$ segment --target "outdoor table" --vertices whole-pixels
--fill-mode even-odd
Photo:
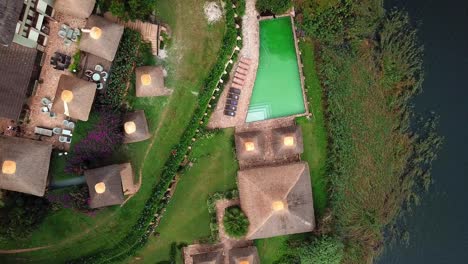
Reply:
[[[92,76],[92,80],[96,82],[99,82],[101,79],[101,75],[98,73],[94,73]]]
[[[72,132],[72,131],[67,129],[63,129],[62,131],[62,135],[65,135],[70,136]]]

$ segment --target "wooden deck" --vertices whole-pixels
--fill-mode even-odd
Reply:
[[[125,27],[130,28],[139,32],[142,36],[144,40],[150,42],[152,47],[152,51],[153,55],[157,56],[158,54],[161,37],[160,36],[160,30],[165,31],[165,28],[158,25],[146,22],[143,22],[139,20],[124,22],[113,16],[110,12],[105,12],[104,17],[110,21],[123,25]]]

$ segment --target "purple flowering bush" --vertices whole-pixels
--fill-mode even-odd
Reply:
[[[82,139],[75,143],[72,149],[71,155],[67,162],[65,169],[66,173],[72,173],[81,174],[83,170],[88,167],[88,165],[111,158],[114,152],[121,146],[123,141],[122,126],[122,116],[121,112],[106,108],[101,108],[96,111],[98,116],[98,120]]]

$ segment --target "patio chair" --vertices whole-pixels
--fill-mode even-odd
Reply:
[[[54,119],[57,118],[57,114],[54,112],[50,112],[49,115],[49,117]]]
[[[62,124],[66,127],[67,127],[70,121],[66,120],[63,120]]]
[[[97,82],[97,90],[102,90],[104,88],[103,84],[99,82],[98,84]]]
[[[71,137],[67,137],[66,140],[66,142],[64,143],[70,144],[72,142],[72,138]]]
[[[62,129],[58,127],[54,127],[56,128],[53,128],[53,134],[56,134],[57,135],[62,133]]]
[[[69,39],[64,39],[64,43],[66,46],[70,46],[72,43],[73,42]]]
[[[102,65],[97,64],[94,69],[96,70],[94,71],[102,72],[104,69]]]
[[[103,79],[107,79],[108,77],[108,72],[104,71],[101,72],[101,76]]]
[[[49,113],[50,112],[48,107],[47,106],[43,106],[42,108],[41,106],[41,112],[44,113]]]
[[[72,129],[74,129],[75,125],[75,123],[70,121],[69,121],[66,127]]]
[[[59,136],[59,142],[64,143],[68,142],[67,141],[67,137],[65,136]]]
[[[86,70],[85,72],[85,76],[89,78],[91,78],[93,73],[94,72],[90,70]]]
[[[62,30],[59,30],[58,35],[60,38],[65,38],[66,36],[66,31]]]
[[[50,106],[48,105],[52,103],[52,102],[51,100],[45,97],[41,99],[41,104],[44,106]]]

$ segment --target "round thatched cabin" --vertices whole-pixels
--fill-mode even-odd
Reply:
[[[72,118],[84,121],[88,120],[94,99],[97,87],[95,83],[86,81],[73,76],[61,75],[56,92],[53,107],[53,111],[57,113],[62,113]]]
[[[90,208],[96,208],[120,204],[122,204],[124,200],[124,195],[131,194],[136,192],[133,182],[134,174],[130,163],[123,164],[117,164],[94,169],[88,170],[84,173],[89,190],[90,196]]]
[[[1,168],[0,175],[0,189],[4,189],[19,192],[40,196],[44,196],[48,180],[48,174],[52,148],[51,144],[44,142],[15,137],[8,137],[0,136],[0,164]]]
[[[97,0],[55,0],[54,9],[58,12],[78,18],[88,18],[91,14],[94,8],[96,1]]]
[[[165,87],[164,81],[164,77],[163,68],[160,66],[145,66],[136,68],[135,72],[136,76],[136,97],[143,97],[166,96],[172,94],[172,90]]]
[[[149,139],[151,136],[148,126],[144,111],[139,109],[138,111],[127,113],[124,118],[124,143],[130,143],[142,141]]]
[[[120,40],[123,34],[124,26],[111,22],[100,16],[93,15],[87,20],[86,29],[81,30],[83,33],[79,45],[79,49],[83,51],[97,56],[109,61],[113,61],[119,45]]]
[[[240,197],[241,207],[250,221],[247,239],[258,239],[297,233],[309,232],[313,230],[315,226],[312,192],[309,169],[307,163],[300,162],[281,166],[263,167],[239,171],[237,179]]]

